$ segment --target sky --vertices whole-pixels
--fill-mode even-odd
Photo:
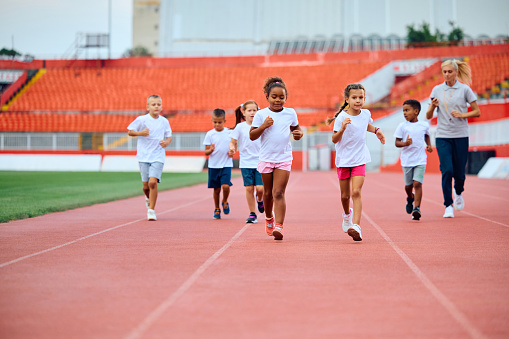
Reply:
[[[109,0],[0,0],[0,48],[14,49],[24,55],[29,54],[39,59],[51,59],[62,58],[73,52],[77,33],[86,33],[95,34],[102,33],[107,34],[109,29]],[[111,0],[111,58],[118,58],[128,49],[132,48],[132,22],[133,0]],[[99,49],[94,48],[87,51],[82,50],[81,57],[88,56],[92,58],[99,57],[108,58],[108,48]]]

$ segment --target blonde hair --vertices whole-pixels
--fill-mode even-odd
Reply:
[[[444,61],[441,65],[442,70],[445,66],[452,65],[455,70],[456,70],[458,74],[457,76],[461,82],[462,82],[468,85],[471,85],[472,81],[471,76],[471,69],[467,62],[462,61],[455,59],[451,59]]]
[[[365,95],[366,91],[365,89],[361,84],[357,83],[354,83],[356,84],[350,84],[345,88],[344,93],[344,97],[348,98],[350,94],[350,91],[354,89],[362,89]],[[343,104],[340,108],[335,114],[333,118],[329,118],[325,121],[328,126],[332,125],[331,124],[337,117],[348,105],[348,104],[345,98],[345,100]]]

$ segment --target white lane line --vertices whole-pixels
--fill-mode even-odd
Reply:
[[[251,224],[245,224],[245,226],[240,230],[221,248],[217,251],[204,262],[182,285],[162,303],[143,320],[136,328],[132,330],[130,334],[125,337],[127,339],[133,339],[140,338],[154,322],[158,320],[164,312],[174,304],[196,281],[214,262],[217,259],[232,245],[235,240],[239,238],[242,234]]]
[[[384,239],[395,251],[403,260],[422,283],[438,301],[451,315],[460,325],[464,329],[469,333],[472,338],[478,339],[485,338],[485,336],[475,328],[464,314],[459,311],[456,307],[432,282],[405,253],[405,252],[398,247],[383,230],[380,226],[373,221],[364,211],[362,214],[367,221],[375,228]],[[396,191],[393,187],[380,184],[380,185]],[[338,185],[338,191],[339,189],[339,183]]]
[[[480,216],[463,210],[464,211],[462,211],[458,213],[463,213],[471,216],[483,220],[496,224],[506,227],[509,227],[509,225]],[[379,182],[375,182],[376,184],[391,190],[396,191],[404,193],[403,190],[399,190],[391,186],[383,184]],[[440,203],[428,198],[423,197],[422,200],[423,200],[438,206],[442,206],[444,205]]]
[[[104,233],[110,231],[127,226],[146,219],[142,218],[143,219],[138,219],[130,222],[119,225],[97,232],[74,240],[69,242],[52,247],[47,249],[24,256],[18,258],[4,263],[0,264],[0,268],[19,262],[23,260],[27,259],[67,246],[84,240]],[[174,211],[179,209],[184,208],[202,201],[211,199],[208,197],[204,198],[182,205],[178,206],[162,212],[158,212],[158,215],[160,215]]]
[[[451,315],[460,325],[463,329],[469,333],[472,338],[485,338],[485,336],[471,324],[467,317],[449,300],[417,266],[389,237],[382,229],[379,225],[378,225],[364,212],[362,212],[363,217],[368,220],[384,239],[390,245],[422,283],[438,301]]]

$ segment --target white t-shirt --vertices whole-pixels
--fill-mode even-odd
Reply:
[[[259,137],[257,140],[252,141],[249,135],[251,126],[244,121],[244,122],[237,124],[235,128],[231,133],[231,138],[237,140],[237,144],[240,155],[239,168],[257,168],[259,160],[259,156],[261,144]]]
[[[153,118],[149,113],[137,117],[126,129],[139,132],[147,128],[149,129],[149,136],[138,136],[137,147],[137,153],[136,158],[138,162],[160,162],[165,163],[165,149],[158,143],[161,141],[172,136],[172,131],[168,119],[162,116],[158,116],[158,118]]]
[[[470,87],[457,81],[452,87],[448,86],[445,82],[434,87],[430,96],[439,100],[439,105],[436,110],[437,112],[437,126],[435,138],[460,138],[469,136],[468,121],[466,118],[456,118],[452,117],[451,112],[453,109],[463,113],[467,112],[468,108],[467,104],[477,101],[477,97]]]
[[[265,108],[258,111],[255,115],[253,120],[252,127],[260,127],[269,115],[274,121],[273,125],[263,131],[260,137],[261,143],[259,158],[260,161],[276,163],[280,163],[289,161],[293,159],[290,137],[291,133],[290,126],[294,127],[299,125],[296,112],[291,108],[285,108],[280,112],[274,112],[269,109],[271,108]]]
[[[344,119],[349,118],[351,119],[351,124],[347,125],[340,141],[335,144],[336,154],[335,163],[336,167],[354,167],[368,163],[371,161],[370,153],[366,145],[367,125],[373,122],[370,111],[366,109],[361,109],[361,113],[356,116],[353,116],[344,111],[339,114],[335,121],[333,130],[336,132],[340,130]]]
[[[208,131],[204,139],[203,145],[209,145],[214,144],[214,151],[210,154],[208,162],[208,168],[218,168],[233,167],[233,163],[232,158],[228,156],[229,149],[230,135],[230,130],[226,127],[221,131],[219,132],[214,129]]]
[[[429,124],[428,122],[422,121],[412,122],[406,121],[399,124],[394,134],[394,138],[401,138],[404,143],[409,135],[412,140],[412,144],[408,146],[402,147],[400,159],[402,167],[412,167],[426,165],[427,161],[426,148],[425,135],[430,135]]]

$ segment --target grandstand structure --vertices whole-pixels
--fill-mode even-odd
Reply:
[[[473,76],[472,88],[478,95],[482,113],[480,118],[470,119],[476,134],[473,146],[493,146],[505,155],[509,141],[504,132],[494,132],[493,127],[507,126],[509,119],[509,104],[507,97],[509,90],[509,43],[444,47],[408,48],[398,50],[260,55],[256,56],[178,58],[133,58],[102,60],[75,60],[72,64],[65,60],[34,60],[30,62],[0,60],[0,72],[16,72],[19,76],[2,92],[0,120],[0,152],[58,151],[63,150],[82,152],[134,152],[137,140],[127,137],[126,127],[136,116],[145,112],[146,99],[149,95],[158,94],[163,98],[163,115],[168,118],[175,136],[168,152],[189,152],[202,153],[204,133],[211,128],[210,112],[219,106],[227,111],[226,127],[234,127],[233,110],[248,99],[255,99],[262,108],[267,105],[262,90],[263,81],[270,76],[282,76],[288,87],[288,107],[296,108],[300,124],[308,131],[303,142],[294,143],[295,151],[306,153],[310,149],[326,144],[332,151],[330,128],[324,125],[325,118],[332,116],[343,100],[342,93],[348,83],[361,82],[367,89],[367,105],[378,126],[383,127],[388,140],[385,150],[376,144],[377,140],[367,140],[373,156],[373,168],[395,162],[398,154],[391,139],[392,131],[403,118],[400,112],[402,101],[411,98],[422,101],[424,111],[429,103],[428,97],[433,87],[442,81],[440,66],[443,59],[458,58],[467,60],[471,65]],[[400,71],[403,65],[411,70]],[[305,153],[300,159],[307,162]]]

